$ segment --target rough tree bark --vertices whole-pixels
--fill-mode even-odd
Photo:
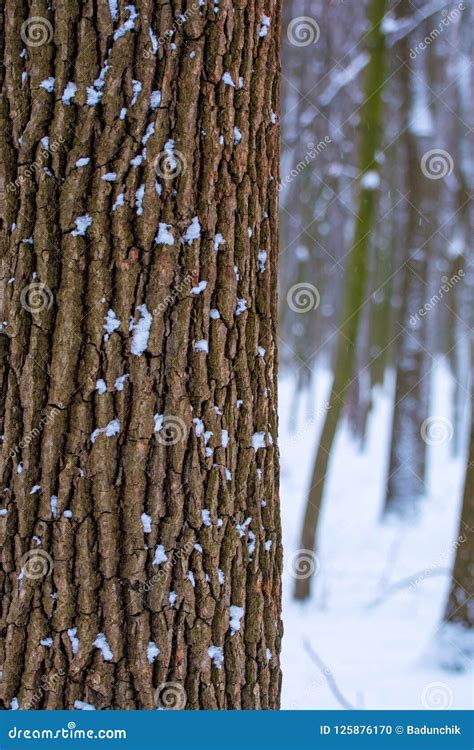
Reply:
[[[279,134],[275,115],[279,107],[279,0],[221,0],[216,4],[140,1],[134,6],[125,2],[6,2],[3,9],[4,41],[1,124],[2,173],[2,288],[1,382],[2,427],[0,533],[2,547],[1,594],[0,697],[4,708],[71,708],[85,701],[100,709],[151,709],[157,706],[197,709],[272,709],[279,708],[282,556],[279,518],[275,347]]]
[[[299,560],[296,564],[299,570],[307,568],[308,550],[312,552],[315,546],[317,526],[331,451],[353,373],[357,338],[362,307],[366,290],[367,259],[372,227],[376,216],[378,177],[377,153],[380,146],[382,133],[382,93],[385,76],[385,42],[381,24],[386,8],[386,0],[371,0],[368,13],[370,28],[365,38],[370,59],[365,72],[364,102],[360,109],[361,132],[360,141],[360,175],[357,217],[355,221],[353,241],[348,255],[344,293],[334,367],[334,376],[327,410],[314,464],[301,535]],[[299,575],[295,583],[295,599],[305,600],[310,594],[311,576]]]

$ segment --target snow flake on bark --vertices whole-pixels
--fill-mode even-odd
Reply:
[[[229,627],[231,632],[231,636],[235,635],[236,632],[240,630],[241,624],[241,620],[244,614],[244,608],[240,607],[236,605],[231,605],[229,609],[230,618],[229,623]]]
[[[109,339],[111,334],[121,326],[121,322],[116,316],[115,312],[111,309],[109,309],[105,318],[104,317],[105,322],[103,326],[106,332],[103,338],[106,343]]]
[[[144,532],[145,533],[151,533],[151,516],[145,513],[141,513],[141,520]]]
[[[204,280],[199,282],[197,286],[193,287],[189,292],[193,295],[198,295],[202,293],[206,288],[208,284],[208,282]]]
[[[154,641],[149,641],[147,647],[147,660],[149,664],[153,664],[153,663],[160,654],[160,650]]]
[[[96,440],[101,434],[105,434],[108,438],[119,434],[120,430],[120,421],[117,419],[113,419],[108,423],[106,427],[102,428],[96,428],[91,434],[90,439],[92,444],[94,444]]]
[[[172,246],[174,243],[174,238],[172,234],[169,230],[171,227],[171,225],[164,223],[160,222],[158,232],[155,238],[155,244],[160,244]]]
[[[86,214],[75,219],[76,229],[71,232],[72,236],[83,236],[86,234],[87,230],[92,224],[92,218],[89,214]]]
[[[225,72],[222,77],[222,80],[225,84],[235,88],[235,84],[234,83],[231,75],[230,72]]]
[[[208,649],[208,653],[214,665],[218,669],[220,669],[224,661],[224,656],[223,649],[224,648],[212,645]]]
[[[216,252],[218,251],[220,246],[224,244],[225,244],[225,240],[222,234],[221,233],[217,233],[214,238],[214,251]]]
[[[140,314],[140,320],[135,324],[132,318],[129,329],[129,331],[133,331],[131,347],[131,351],[133,355],[138,356],[142,355],[146,351],[152,322],[152,316],[145,304],[141,304],[136,308]]]
[[[199,239],[201,233],[201,229],[199,219],[196,215],[192,221],[183,237],[184,243],[190,245],[195,240]]]
[[[64,90],[61,101],[64,105],[69,106],[77,91],[77,87],[75,83],[70,81],[67,84]]]
[[[111,649],[104,634],[103,633],[99,633],[93,643],[94,646],[101,651],[104,661],[111,661],[113,658],[113,654]]]
[[[134,5],[125,5],[125,10],[128,14],[128,18],[114,33],[113,37],[115,41],[124,36],[128,32],[135,28],[135,22],[139,15]]]
[[[77,637],[77,627],[74,627],[67,630],[67,634],[69,638],[71,644],[71,648],[74,655],[78,653],[80,645],[80,641]]]
[[[208,353],[209,349],[208,348],[208,341],[204,339],[203,339],[196,342],[195,342],[194,346],[194,350],[197,352],[203,352]]]
[[[42,88],[48,92],[48,93],[52,93],[54,91],[55,85],[55,78],[53,77],[48,77],[47,79],[43,80],[40,84],[40,88]]]
[[[160,544],[156,546],[154,559],[152,565],[157,566],[167,561],[168,559],[167,555],[166,554],[164,546]]]
[[[256,452],[259,448],[265,448],[270,446],[273,444],[273,440],[271,434],[267,432],[261,431],[262,432],[257,432],[253,434],[252,439],[252,446]]]

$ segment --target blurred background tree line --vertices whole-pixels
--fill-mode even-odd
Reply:
[[[416,514],[425,493],[427,449],[449,440],[451,452],[468,456],[460,528],[468,543],[459,544],[445,617],[472,628],[474,621],[472,601],[474,508],[472,408],[474,270],[472,264],[474,156],[474,102],[472,54],[473,2],[447,3],[434,0],[371,0],[361,3],[290,0],[284,4],[282,120],[280,302],[280,354],[282,370],[296,372],[291,413],[295,415],[319,367],[332,372],[332,387],[323,415],[306,414],[308,419],[322,419],[318,443],[307,450],[314,451],[314,467],[301,528],[301,550],[316,550],[318,520],[326,495],[325,481],[340,420],[346,420],[363,450],[375,389],[390,380],[393,392],[393,413],[382,519],[393,513],[408,520]],[[450,419],[436,415],[432,406],[433,371],[440,356],[448,362],[454,385]],[[310,595],[311,576],[296,579],[295,598],[303,600]]]

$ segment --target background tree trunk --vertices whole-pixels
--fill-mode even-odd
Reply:
[[[366,42],[370,60],[367,66],[364,99],[360,114],[361,129],[359,166],[360,176],[358,207],[352,244],[348,255],[342,311],[339,326],[332,387],[321,436],[318,446],[307,501],[301,537],[300,563],[296,567],[304,567],[303,559],[307,558],[308,550],[313,551],[315,544],[317,525],[332,447],[354,369],[355,348],[366,287],[366,274],[367,256],[375,214],[378,184],[372,184],[378,178],[376,155],[381,142],[382,126],[382,92],[385,75],[385,44],[381,26],[386,7],[386,0],[371,0],[368,16],[370,30],[367,34]],[[295,583],[295,598],[300,600],[309,597],[311,581],[310,576],[299,576]]]
[[[70,709],[80,700],[101,708],[276,709],[280,692],[280,581],[282,560],[278,492],[276,357],[275,337],[279,134],[274,115],[279,109],[279,0],[263,5],[247,0],[220,7],[142,2],[136,6],[108,3],[31,2],[24,17],[16,2],[5,1],[5,40],[1,145],[4,165],[2,219],[2,431],[0,539],[2,543],[1,694],[3,707]]]

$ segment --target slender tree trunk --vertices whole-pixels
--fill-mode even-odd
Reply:
[[[445,620],[453,624],[460,624],[469,628],[474,628],[473,584],[474,576],[474,552],[472,536],[474,532],[474,388],[471,388],[471,418],[470,437],[463,500],[456,551],[456,555],[453,572],[450,591],[445,613]],[[474,349],[471,344],[471,361],[474,366]]]
[[[386,0],[371,0],[369,11],[370,31],[367,36],[367,45],[370,57],[366,72],[364,104],[361,108],[360,117],[362,130],[360,144],[360,168],[361,174],[357,215],[352,246],[347,261],[345,288],[334,367],[334,377],[327,411],[314,465],[301,536],[301,566],[303,569],[308,550],[314,551],[317,525],[332,446],[354,368],[355,349],[366,285],[367,256],[370,243],[370,233],[376,213],[378,168],[376,157],[381,142],[382,124],[382,92],[385,75],[385,49],[384,36],[380,27],[386,8]],[[300,600],[309,597],[311,581],[310,576],[298,576],[295,585],[295,598]]]
[[[425,491],[426,457],[426,441],[430,441],[429,402],[429,373],[427,360],[429,311],[424,318],[420,311],[430,299],[430,287],[428,283],[428,262],[432,245],[430,241],[436,230],[432,208],[435,198],[434,182],[425,173],[421,165],[423,157],[430,147],[432,133],[423,130],[418,121],[421,108],[428,120],[431,115],[424,99],[426,88],[420,89],[419,79],[423,74],[422,68],[413,76],[410,67],[417,63],[410,61],[410,47],[416,45],[425,30],[423,26],[415,35],[407,35],[398,46],[400,58],[404,63],[399,74],[404,99],[403,104],[404,118],[400,149],[405,164],[410,166],[406,171],[405,193],[406,197],[406,217],[401,229],[403,245],[403,264],[400,272],[402,279],[396,367],[396,380],[389,464],[384,511],[400,514],[413,513]],[[408,1],[399,5],[399,14],[409,14],[413,6]]]
[[[262,5],[250,0],[220,6],[142,1],[137,6],[100,2],[5,2],[5,41],[1,143],[4,166],[1,381],[2,428],[0,534],[2,544],[0,694],[3,707],[62,709],[88,703],[98,708],[277,709],[280,691],[280,581],[282,560],[278,492],[275,329],[279,136],[274,114],[279,108],[279,0]]]

